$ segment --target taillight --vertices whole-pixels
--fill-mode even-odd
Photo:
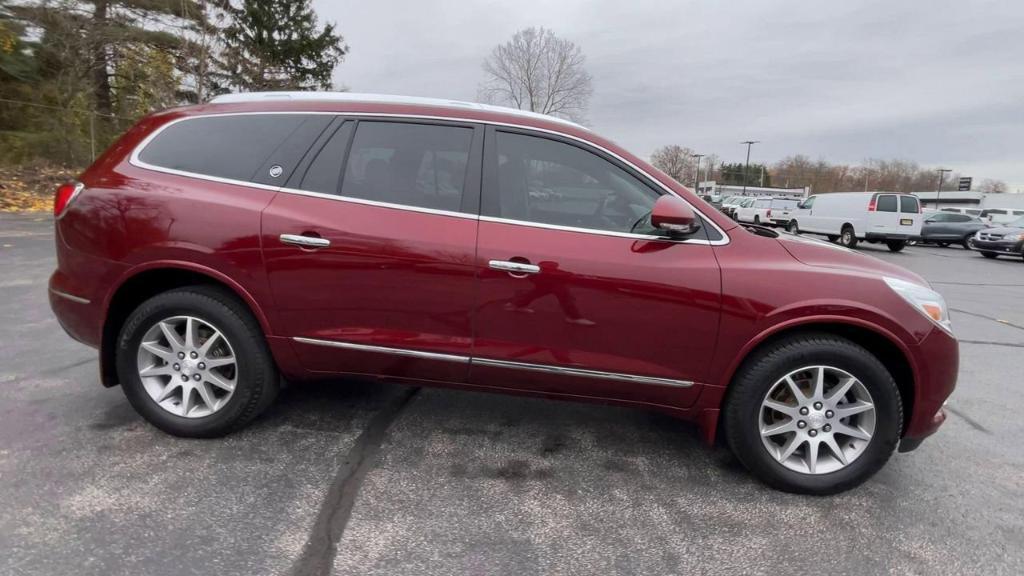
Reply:
[[[770,207],[767,211],[766,215],[769,217],[771,217],[771,211]]]
[[[55,219],[60,219],[65,213],[67,209],[80,193],[84,187],[83,183],[75,182],[69,182],[62,185],[57,189],[54,200],[53,211]]]
[[[873,196],[869,202],[868,211],[872,212],[876,211],[876,197]]]

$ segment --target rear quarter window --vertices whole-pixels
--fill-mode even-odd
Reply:
[[[245,181],[250,181],[261,166],[288,137],[306,121],[307,116],[296,114],[252,114],[244,115],[198,117],[185,119],[168,125],[147,144],[138,155],[139,160],[152,166],[208,176]]]
[[[919,213],[919,206],[918,199],[913,196],[900,196],[900,211],[904,213]]]
[[[876,206],[876,211],[881,212],[897,212],[897,197],[894,195],[881,195],[877,197]]]

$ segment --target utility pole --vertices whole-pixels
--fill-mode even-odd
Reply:
[[[935,206],[935,209],[938,210],[940,205],[941,193],[941,189],[945,173],[953,171],[950,169],[940,168],[936,170],[939,172],[939,180],[937,190],[937,194]]]
[[[705,156],[704,154],[693,154],[697,161],[696,169],[695,171],[694,192],[699,195],[700,170],[700,166],[701,158]]]
[[[748,145],[747,146],[747,150],[745,166],[743,176],[743,190],[742,195],[746,197],[746,191],[748,175],[750,154],[751,148],[752,145],[761,142],[759,141],[745,141],[741,143]]]

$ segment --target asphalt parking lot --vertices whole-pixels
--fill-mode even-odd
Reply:
[[[221,440],[180,440],[161,433],[138,418],[119,390],[99,386],[94,352],[63,334],[47,305],[46,280],[54,265],[52,222],[44,216],[0,215],[0,560],[0,574],[382,574],[674,574],[679,573],[812,574],[1022,574],[1024,566],[1024,261],[1007,259],[990,261],[960,248],[910,247],[898,255],[865,243],[862,250],[917,271],[947,298],[962,348],[960,383],[950,402],[951,416],[941,431],[914,453],[898,455],[865,486],[834,498],[809,498],[778,493],[754,481],[725,448],[706,449],[693,426],[646,411],[464,392],[342,382],[290,387],[271,411],[246,430]]]

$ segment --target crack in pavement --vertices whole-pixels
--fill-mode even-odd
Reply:
[[[97,361],[97,357],[92,357],[57,367],[42,369],[33,374],[23,375],[16,375],[10,380],[4,383],[18,383],[26,379],[34,377],[54,375],[55,374]]]
[[[975,420],[950,404],[947,404],[946,407],[949,411],[962,419],[973,428],[988,435],[994,434],[991,431]]]
[[[930,281],[931,284],[962,286],[991,287],[1024,287],[1024,284],[1014,283],[976,283],[966,282],[944,281]]]
[[[302,552],[291,571],[294,576],[329,575],[338,552],[338,545],[346,527],[364,478],[377,462],[377,456],[390,426],[398,417],[404,408],[418,392],[420,388],[406,388],[390,401],[373,417],[353,445],[338,471],[326,495]]]
[[[1024,326],[1020,325],[1004,320],[990,316],[957,308],[950,308],[950,310],[956,312],[993,321],[1003,325],[1009,326],[1017,329],[1024,330]]]
[[[1024,343],[1013,343],[992,341],[978,340],[966,340],[960,339],[959,342],[963,344],[989,345],[996,346],[1004,346],[1009,347],[1024,348]]]

